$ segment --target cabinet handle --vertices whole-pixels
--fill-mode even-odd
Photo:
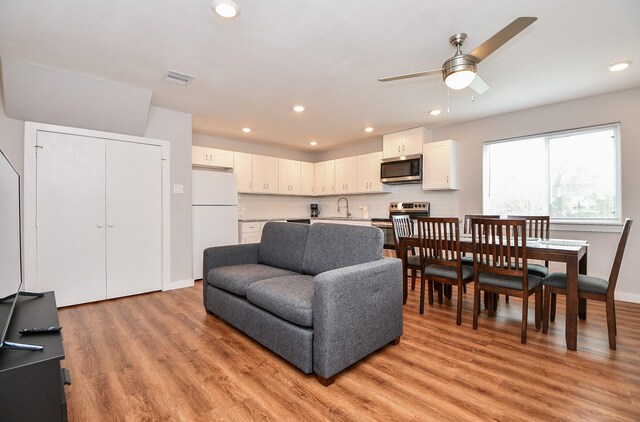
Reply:
[[[402,148],[403,152],[405,150],[405,146],[403,143]]]
[[[102,228],[105,226],[102,224],[97,224],[97,228]]]
[[[114,226],[114,224],[108,224],[109,229],[110,228],[113,228]]]
[[[446,182],[449,183],[449,176],[446,177]]]
[[[267,190],[269,190],[269,184],[267,184],[266,187]]]
[[[398,148],[398,152],[400,152],[400,148],[401,148],[399,144]]]
[[[252,189],[252,182],[249,183],[249,188]]]

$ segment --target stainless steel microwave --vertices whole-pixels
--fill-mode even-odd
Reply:
[[[414,155],[412,156],[407,156],[402,159],[390,159],[384,160],[381,164],[381,182],[389,184],[421,183],[422,179],[422,155]]]

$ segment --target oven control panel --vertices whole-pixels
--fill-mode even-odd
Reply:
[[[413,211],[428,212],[430,208],[430,202],[391,202],[389,206],[389,211]]]

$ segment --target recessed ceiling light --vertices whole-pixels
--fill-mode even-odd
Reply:
[[[245,127],[246,128],[242,128],[242,131],[245,133],[249,133],[251,132],[251,128]]]
[[[429,114],[433,116],[438,116],[441,112],[441,110],[439,109],[436,109],[429,111]]]
[[[366,127],[364,130],[365,132],[370,133],[374,131],[374,128],[372,127]]]
[[[301,105],[294,105],[292,108],[294,111],[299,113],[305,110],[305,107]]]
[[[230,0],[213,0],[211,4],[212,9],[220,16],[226,18],[232,18],[236,16],[240,13],[240,9],[238,5],[234,2]]]
[[[318,144],[317,141],[311,141],[309,144],[312,146],[316,146]]]
[[[631,62],[627,61],[623,62],[619,62],[608,66],[608,68],[609,70],[614,72],[621,71],[627,69],[630,65]]]

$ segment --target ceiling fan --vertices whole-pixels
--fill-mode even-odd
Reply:
[[[441,74],[446,85],[452,89],[459,90],[468,86],[480,94],[485,92],[490,88],[477,74],[477,64],[495,51],[538,19],[534,17],[519,17],[499,31],[469,54],[462,53],[461,48],[467,37],[467,33],[458,33],[451,36],[449,40],[450,44],[456,48],[456,54],[444,62],[441,69],[432,70],[377,79],[381,82],[385,82],[403,79]]]

